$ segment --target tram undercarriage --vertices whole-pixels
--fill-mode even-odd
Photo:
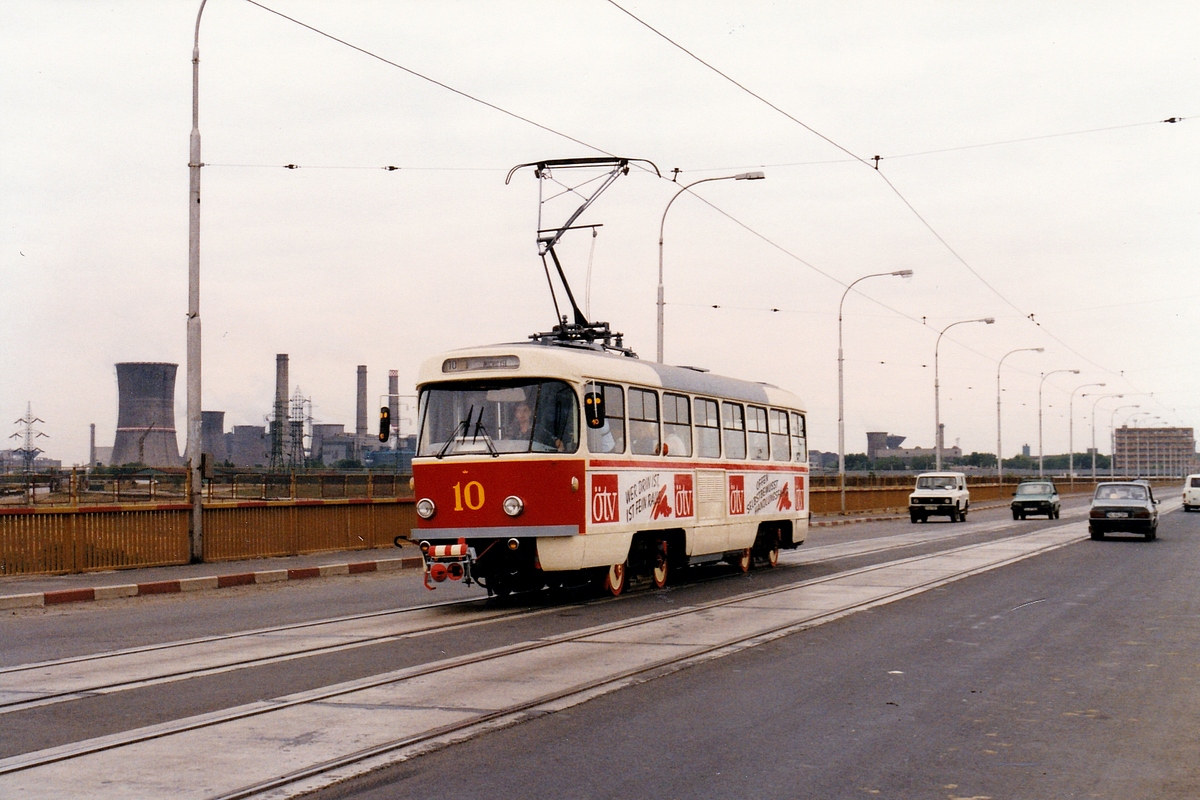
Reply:
[[[633,535],[626,560],[620,564],[571,570],[543,570],[537,555],[537,540],[533,538],[484,538],[451,542],[431,540],[421,542],[425,571],[425,586],[432,590],[436,584],[449,580],[476,583],[488,591],[489,596],[506,596],[515,592],[530,592],[545,589],[578,589],[592,585],[613,596],[618,596],[631,586],[663,589],[671,575],[689,566],[725,562],[743,574],[756,567],[776,567],[781,548],[795,549],[791,520],[761,522],[753,545],[749,548],[688,556],[686,552],[686,530],[670,529],[638,532]]]

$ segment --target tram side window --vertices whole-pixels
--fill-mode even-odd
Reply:
[[[696,439],[696,456],[703,458],[720,458],[720,443],[719,412],[717,401],[703,398],[696,398],[694,402]]]
[[[788,419],[787,412],[770,408],[768,412],[769,417],[770,443],[771,456],[774,461],[791,461],[791,455],[789,441]]]
[[[791,425],[792,456],[794,461],[798,462],[807,463],[808,459],[806,444],[806,421],[804,416],[796,412],[790,412]]]
[[[768,445],[768,433],[766,409],[758,407],[751,406],[747,407],[747,442],[749,457],[753,460],[767,460],[769,456]]]
[[[745,424],[743,407],[739,404],[727,402],[722,402],[722,426],[724,433],[725,456],[730,459],[745,459],[746,454]]]
[[[588,448],[591,453],[623,453],[625,449],[625,414],[623,390],[619,385],[588,383],[585,389],[586,392],[602,393],[605,423],[598,429],[587,428]]]
[[[686,396],[664,393],[663,398],[663,427],[665,448],[664,455],[679,457],[690,457],[692,453],[692,443],[689,404],[689,400]]]
[[[628,414],[631,448],[632,453],[638,455],[658,455],[660,451],[658,397],[654,391],[630,388],[628,396],[629,404]]]

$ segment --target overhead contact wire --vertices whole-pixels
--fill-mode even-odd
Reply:
[[[512,118],[605,155],[614,156],[608,151],[511,111],[411,69],[364,48],[356,45],[253,0],[244,0],[250,4],[276,15],[297,25],[340,44],[439,87]]]
[[[858,162],[874,169],[896,195],[958,262],[964,266],[994,294],[1034,324],[1049,337],[1072,353],[1098,369],[1114,375],[1119,372],[1103,366],[1076,350],[1036,321],[1033,314],[1027,313],[993,286],[956,251],[916,209],[890,180],[878,168],[879,156],[873,164],[750,89],[669,37],[613,0],[605,0],[611,5],[683,53],[775,111],[846,154]],[[1153,124],[1180,122],[1183,117],[1172,117]],[[752,231],[739,220],[738,224]]]

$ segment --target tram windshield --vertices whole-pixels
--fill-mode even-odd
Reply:
[[[579,439],[579,415],[576,394],[567,383],[553,380],[499,380],[434,384],[423,389],[420,398],[420,441],[417,455],[439,457],[469,454],[489,454],[577,452]]]

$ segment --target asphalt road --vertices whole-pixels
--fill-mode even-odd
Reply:
[[[1193,797],[1200,793],[1200,768],[1194,767],[1200,704],[1194,681],[1200,674],[1200,591],[1191,578],[1200,562],[1200,514],[1165,514],[1156,543],[1135,539],[1082,542],[700,665],[426,755],[328,790],[320,797],[1030,797]],[[499,646],[925,552],[1060,525],[1046,520],[1000,523],[1007,511],[975,511],[953,540],[816,564],[792,564],[743,576],[696,569],[666,592],[638,592],[614,602],[595,602],[582,595],[537,596],[501,607],[542,612],[534,616],[78,699],[0,716],[0,758]],[[429,594],[411,572],[25,610],[0,618],[1,666],[470,596],[462,586]],[[813,530],[806,548],[943,530],[937,521],[916,527],[905,521]]]
[[[1082,543],[841,620],[416,759],[317,795],[321,798],[459,797],[464,798],[1000,798],[1194,798],[1200,795],[1200,584],[1200,514],[1166,514],[1155,543],[1136,537]]]

